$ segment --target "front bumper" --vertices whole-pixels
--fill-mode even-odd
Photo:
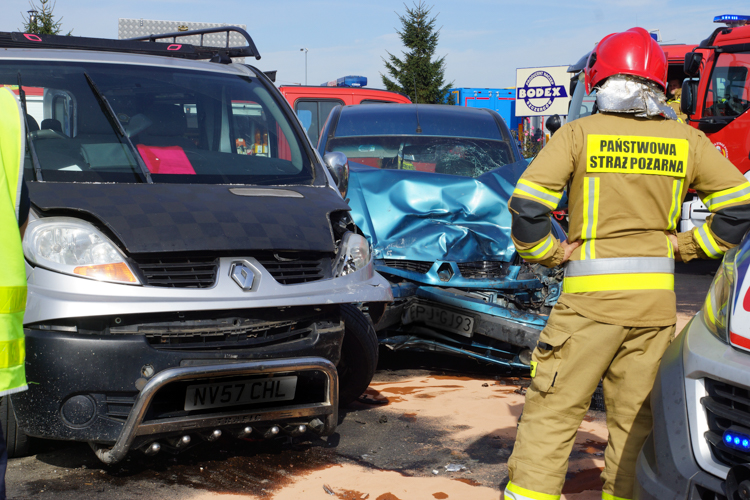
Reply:
[[[54,272],[40,267],[27,266],[28,296],[24,321],[26,325],[69,318],[139,314],[154,314],[171,312],[255,309],[261,308],[375,302],[391,302],[393,298],[388,281],[375,272],[372,261],[362,269],[341,277],[291,285],[280,284],[254,257],[221,257],[215,286],[202,289],[128,285],[98,281]],[[242,262],[256,274],[252,290],[244,291],[234,281],[229,273],[234,262]]]
[[[705,437],[708,427],[706,413],[700,400],[708,395],[703,381],[708,378],[746,387],[750,386],[750,357],[717,339],[705,327],[698,313],[667,350],[662,360],[651,398],[654,421],[654,428],[639,455],[636,468],[637,480],[635,498],[653,500],[676,499],[697,500],[726,498],[725,480],[729,468],[715,459]]]
[[[454,289],[404,283],[392,286],[397,300],[387,306],[381,321],[376,326],[382,343],[394,350],[409,349],[424,351],[436,351],[475,359],[500,366],[519,368],[528,368],[528,364],[519,361],[518,352],[525,350],[533,350],[546,323],[547,316],[528,313],[502,306],[489,300],[482,300],[478,294]],[[427,306],[459,316],[473,318],[474,327],[470,335],[460,335],[434,324],[428,325],[412,316],[413,307]]]
[[[26,369],[29,390],[12,396],[17,418],[25,434],[38,437],[115,445],[113,449],[103,454],[110,463],[119,460],[130,449],[144,447],[154,440],[187,433],[197,437],[214,430],[238,434],[250,424],[258,433],[273,425],[308,425],[316,418],[323,423],[313,430],[328,435],[335,429],[338,401],[336,365],[339,360],[344,326],[335,314],[316,320],[299,338],[261,345],[219,349],[184,348],[183,344],[161,345],[150,342],[145,335],[91,335],[26,329],[27,362]],[[298,375],[297,392],[293,401],[185,411],[184,402],[188,385],[266,377],[278,373]]]

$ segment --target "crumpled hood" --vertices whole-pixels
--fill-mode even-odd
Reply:
[[[35,207],[47,214],[75,216],[79,211],[97,219],[115,235],[130,253],[276,250],[334,252],[335,246],[328,215],[335,210],[349,210],[347,205],[332,189],[312,186],[267,187],[185,184],[114,184],[29,182],[30,198]],[[234,195],[229,189],[238,190],[256,194],[252,196]]]
[[[375,259],[402,259],[433,262],[438,261],[469,262],[485,260],[510,262],[515,252],[510,235],[511,219],[507,204],[518,179],[526,168],[527,162],[523,160],[493,170],[475,179],[450,175],[404,170],[383,170],[352,163],[348,195],[354,221],[371,241]]]

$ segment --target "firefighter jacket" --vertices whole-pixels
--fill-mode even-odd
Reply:
[[[703,226],[678,235],[678,250],[683,261],[699,258],[719,259],[730,248],[738,244],[750,226],[750,184],[729,161],[720,154],[702,132],[673,120],[637,118],[627,114],[597,114],[568,123],[560,129],[527,169],[519,181],[509,203],[513,219],[512,236],[519,255],[527,261],[554,267],[562,262],[564,250],[552,235],[549,213],[556,208],[567,187],[569,202],[569,241],[582,240],[582,245],[574,251],[566,264],[561,301],[582,315],[600,322],[625,326],[668,326],[676,322],[676,304],[674,290],[674,250],[667,234],[676,232],[682,202],[689,187],[695,189],[712,214]]]
[[[19,104],[14,94],[7,88],[0,88],[0,233],[2,237],[0,241],[0,396],[26,390],[25,368],[25,347],[23,325],[27,288],[25,266],[18,224],[22,183],[22,172],[25,144],[24,128],[21,119],[23,115]]]
[[[687,116],[682,113],[681,106],[681,89],[676,89],[673,94],[673,97],[667,101],[667,105],[669,105],[675,112],[677,116],[677,121],[682,123],[686,123]]]

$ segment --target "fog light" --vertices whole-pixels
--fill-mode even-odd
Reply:
[[[96,406],[94,400],[90,396],[82,395],[77,395],[68,399],[62,406],[61,411],[64,421],[70,425],[75,426],[82,426],[90,422],[96,414]]]

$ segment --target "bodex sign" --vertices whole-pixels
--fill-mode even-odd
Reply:
[[[555,67],[529,68],[517,69],[516,92],[516,116],[547,116],[555,114],[568,115],[568,105],[570,98],[567,89],[570,77],[567,71],[567,66],[557,66]]]

